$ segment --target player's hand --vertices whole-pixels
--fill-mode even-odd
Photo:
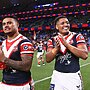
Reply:
[[[0,62],[4,62],[4,58],[5,58],[3,51],[0,49]]]
[[[6,68],[6,65],[4,63],[5,58],[4,54],[1,49],[0,47],[0,70],[2,70]]]
[[[65,46],[67,45],[67,42],[66,41],[60,33],[58,36],[58,37],[62,44]]]
[[[58,50],[62,49],[61,48],[60,43],[60,41],[57,35],[55,38],[54,36],[54,40],[56,44],[55,43],[55,48]]]

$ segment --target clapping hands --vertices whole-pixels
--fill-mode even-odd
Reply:
[[[1,46],[0,48],[0,62],[4,62],[4,58],[5,58],[3,51],[1,50]]]

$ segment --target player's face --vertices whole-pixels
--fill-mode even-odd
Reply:
[[[60,30],[59,31],[62,35],[66,35],[69,31],[70,28],[70,24],[67,18],[63,18],[59,19],[59,20],[56,25],[56,29]]]
[[[18,28],[18,24],[17,21],[12,18],[6,18],[2,21],[2,25],[4,33],[8,34],[17,32]]]

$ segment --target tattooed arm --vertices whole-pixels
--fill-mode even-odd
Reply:
[[[34,58],[26,54],[23,54],[21,58],[22,58],[22,61],[17,61],[6,58],[5,57],[3,61],[7,66],[12,67],[18,70],[25,71],[29,71],[32,65],[32,59]]]

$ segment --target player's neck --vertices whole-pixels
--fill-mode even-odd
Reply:
[[[66,33],[60,33],[63,37],[64,36],[66,36],[70,33],[68,32]],[[59,34],[59,33],[58,33],[58,34]]]
[[[9,40],[11,40],[15,38],[19,35],[19,32],[16,33],[12,34],[14,35],[8,35],[7,38]]]

